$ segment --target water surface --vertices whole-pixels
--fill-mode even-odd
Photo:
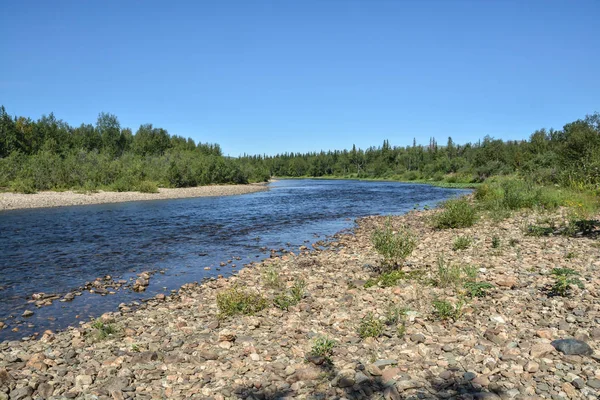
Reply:
[[[467,191],[404,183],[330,180],[282,180],[270,184],[270,191],[236,196],[195,198],[5,211],[0,213],[0,317],[9,327],[0,332],[0,339],[19,338],[48,329],[56,330],[116,309],[118,304],[151,297],[160,292],[166,293],[184,284],[220,274],[229,275],[237,271],[230,264],[217,271],[220,262],[242,257],[233,262],[238,266],[269,256],[261,248],[296,249],[301,245],[323,239],[341,230],[353,227],[355,218],[368,215],[405,213],[417,204],[433,206],[439,201],[468,192]],[[145,270],[165,270],[164,274],[154,275],[146,292],[139,294],[126,289],[107,296],[87,293],[68,303],[55,301],[52,306],[37,308],[26,301],[36,292],[64,294],[98,277],[107,275],[128,279]],[[36,313],[30,318],[20,317],[26,308]],[[17,325],[20,331],[11,332]]]

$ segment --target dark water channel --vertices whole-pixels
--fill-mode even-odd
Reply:
[[[462,194],[467,191],[401,183],[325,180],[282,180],[270,184],[270,191],[239,196],[164,200],[0,212],[0,320],[8,326],[0,332],[0,340],[21,338],[46,329],[58,330],[118,308],[119,303],[137,301],[177,288],[183,284],[218,275],[231,275],[244,264],[270,256],[260,248],[291,249],[323,239],[343,229],[352,228],[356,217],[379,214],[397,214],[407,212],[417,204],[433,206],[439,201]],[[149,287],[141,294],[127,289],[119,290],[116,294],[103,296],[86,292],[69,303],[56,301],[50,306],[39,308],[27,303],[33,293],[43,292],[63,295],[98,277],[109,275],[127,280],[145,270],[165,270],[152,276]],[[241,256],[234,262],[239,268],[232,268],[231,263],[217,271],[219,263]],[[26,308],[35,312],[32,317],[21,317]]]

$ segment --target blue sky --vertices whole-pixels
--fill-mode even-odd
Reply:
[[[599,1],[513,1],[507,0],[455,1],[348,0],[260,1],[22,1],[3,2],[0,18],[0,101],[9,113],[37,118],[50,112],[74,125],[95,121],[100,110],[118,115],[122,125],[135,129],[147,121],[172,133],[221,144],[226,155],[310,151],[379,145],[387,138],[393,146],[411,144],[413,137],[425,144],[432,135],[442,144],[450,135],[459,144],[489,135],[504,139],[523,139],[539,127],[556,127],[600,109]]]

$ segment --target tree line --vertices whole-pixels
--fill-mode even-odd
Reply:
[[[262,166],[223,156],[219,144],[197,143],[192,139],[169,134],[167,130],[148,124],[141,125],[134,134],[131,129],[121,127],[117,116],[107,113],[100,113],[95,124],[83,124],[73,127],[51,114],[43,116],[36,121],[22,116],[12,117],[6,112],[5,107],[0,106],[0,188],[6,188],[21,192],[34,192],[40,190],[80,189],[87,191],[102,189],[121,191],[141,190],[146,191],[156,191],[157,187],[187,187],[219,183],[244,183],[269,180],[268,171]]]
[[[219,144],[197,143],[192,139],[169,134],[167,130],[148,124],[141,125],[134,134],[130,128],[122,128],[117,117],[108,113],[100,113],[95,124],[82,124],[76,128],[50,114],[35,121],[25,117],[10,116],[2,105],[0,109],[0,188],[22,191],[77,189],[88,190],[104,189],[120,191],[137,190],[154,190],[158,187],[187,187],[217,183],[243,183],[265,181],[272,177],[326,177],[365,178],[456,183],[479,183],[492,176],[519,174],[537,184],[557,184],[570,187],[600,189],[600,114],[596,113],[566,124],[561,130],[536,130],[527,140],[505,141],[487,136],[475,143],[457,144],[450,137],[441,145],[432,137],[427,145],[419,144],[415,138],[410,146],[393,146],[386,139],[381,146],[364,149],[339,150],[304,153],[286,153],[274,155],[244,155],[238,158],[224,157]]]
[[[333,177],[356,178],[379,178],[406,181],[427,181],[457,183],[473,183],[482,182],[490,176],[519,174],[537,184],[558,184],[573,187],[596,189],[600,187],[600,114],[595,113],[565,125],[562,130],[542,129],[535,131],[527,140],[505,141],[487,136],[476,143],[456,144],[450,136],[444,144],[440,144],[432,137],[427,145],[417,144],[416,138],[411,146],[392,146],[386,139],[380,147],[370,147],[365,150],[354,147],[350,150],[303,153],[286,153],[273,156],[245,156],[241,159],[266,168],[271,176],[290,177]]]

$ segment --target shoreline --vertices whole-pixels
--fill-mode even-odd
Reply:
[[[212,185],[189,188],[160,188],[158,193],[122,192],[99,191],[95,193],[86,194],[69,191],[60,192],[46,191],[33,194],[23,194],[6,192],[0,194],[0,211],[40,208],[48,208],[72,206],[117,203],[139,201],[175,199],[185,198],[206,197],[239,195],[267,191],[269,182],[241,185]]]
[[[524,222],[535,223],[540,216],[532,212],[517,212],[511,217],[498,223],[483,219],[468,229],[434,230],[428,222],[435,209],[392,217],[393,226],[409,225],[419,240],[403,271],[408,275],[391,286],[367,283],[377,276],[372,269],[381,262],[370,243],[373,231],[384,226],[388,217],[378,216],[360,218],[352,233],[337,233],[322,250],[305,249],[252,264],[231,277],[183,285],[175,294],[155,296],[133,310],[125,304],[120,310],[102,315],[96,323],[87,322],[58,333],[45,332],[40,340],[0,342],[0,399],[3,391],[15,398],[87,398],[90,394],[108,399],[199,398],[227,400],[291,398],[404,399],[541,399],[545,398],[590,399],[600,396],[600,329],[594,323],[600,316],[600,283],[597,239],[584,238],[527,236],[521,228]],[[439,319],[431,305],[441,298],[457,305],[461,300],[451,288],[433,285],[440,253],[447,264],[478,266],[478,281],[493,284],[488,296],[472,298],[464,307],[459,319]],[[220,316],[216,296],[236,287],[262,295],[271,305],[251,315]],[[583,287],[572,287],[570,297],[550,296],[545,289],[554,282],[549,270],[558,265],[578,271]],[[361,338],[358,332],[362,322],[370,315],[378,321],[390,321],[390,305],[409,311],[390,325],[384,324],[381,336]],[[574,337],[587,342],[596,354],[566,355],[554,348],[551,341]],[[300,279],[307,284],[299,303],[284,309],[272,305],[277,296],[289,292]],[[310,355],[319,337],[334,341],[329,361]],[[459,236],[467,236],[473,240],[467,249],[453,250],[453,241]],[[559,211],[544,216],[565,218]],[[112,332],[98,337],[108,325]],[[277,271],[277,285],[273,280],[272,269]]]
[[[296,177],[280,176],[273,178],[276,179],[303,180],[307,179],[322,180],[348,180],[374,182],[395,182],[409,184],[421,184],[444,188],[467,189],[474,189],[481,185],[481,183],[455,183],[440,181],[418,180],[402,180],[390,178],[369,178],[347,177],[328,176],[314,177]]]

